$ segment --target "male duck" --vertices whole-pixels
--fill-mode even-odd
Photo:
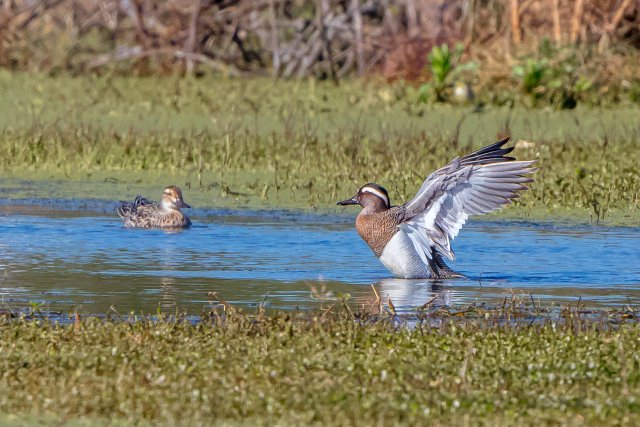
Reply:
[[[525,184],[533,181],[528,175],[538,170],[532,166],[535,161],[518,161],[514,158],[505,156],[514,148],[501,148],[509,141],[509,137],[463,157],[457,157],[448,164],[428,176],[413,199],[399,206],[391,206],[387,191],[376,183],[365,184],[352,198],[338,202],[338,206],[359,204],[363,208],[356,218],[356,228],[359,234],[386,268],[397,278],[442,278],[461,277],[445,264],[442,255],[453,261],[454,255],[450,243],[457,235],[469,216],[487,213],[501,208],[519,196],[518,192],[528,189]]]

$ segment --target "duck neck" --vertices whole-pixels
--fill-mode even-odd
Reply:
[[[373,214],[377,213],[382,212],[388,209],[387,207],[381,204],[377,203],[373,203],[365,206],[363,208],[360,213],[360,214],[365,215]]]
[[[176,209],[173,207],[171,202],[163,198],[160,203],[161,210],[166,213],[168,213]]]

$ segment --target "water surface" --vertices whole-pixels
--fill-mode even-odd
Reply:
[[[436,297],[435,304],[456,305],[472,303],[498,304],[511,295],[560,304],[574,303],[580,298],[583,304],[594,306],[616,306],[640,303],[640,253],[636,247],[640,237],[640,228],[623,228],[504,222],[471,222],[453,243],[457,258],[452,267],[470,278],[441,281],[393,279],[356,234],[351,217],[283,212],[239,212],[195,211],[193,229],[175,232],[124,229],[117,217],[85,211],[59,211],[41,207],[0,205],[0,303],[4,308],[21,309],[42,303],[42,310],[61,311],[76,309],[90,313],[104,313],[112,306],[121,312],[147,312],[183,310],[197,315],[210,306],[209,292],[214,292],[228,302],[249,310],[264,301],[271,308],[307,308],[334,303],[337,296],[348,294],[356,304],[366,304],[374,300],[373,285],[386,302],[390,298],[398,310],[411,310]]]

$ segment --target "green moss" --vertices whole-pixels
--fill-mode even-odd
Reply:
[[[640,386],[640,329],[635,325],[607,326],[601,322],[576,321],[529,326],[499,326],[495,319],[447,322],[440,328],[429,328],[425,324],[412,328],[399,327],[386,320],[356,321],[348,313],[323,315],[319,313],[290,313],[267,316],[234,315],[198,323],[141,320],[135,323],[114,322],[88,318],[75,324],[61,325],[31,321],[6,321],[0,324],[0,386],[7,391],[0,396],[0,411],[5,414],[23,414],[34,420],[87,420],[114,417],[124,423],[149,422],[153,424],[201,425],[214,423],[297,424],[421,424],[428,423],[489,425],[599,423],[615,419],[629,425],[637,423]]]
[[[506,216],[542,218],[569,211],[571,217],[626,223],[637,221],[640,182],[637,127],[638,108],[580,109],[565,111],[488,108],[483,112],[447,106],[417,106],[405,87],[348,81],[338,88],[312,81],[285,82],[266,80],[102,78],[48,78],[40,76],[0,73],[0,173],[5,187],[12,188],[7,197],[39,197],[66,196],[119,199],[143,192],[153,197],[163,185],[174,182],[187,188],[186,197],[199,207],[225,207],[333,209],[334,202],[350,195],[358,185],[374,180],[387,187],[396,203],[411,198],[427,174],[454,157],[494,141],[504,133],[513,135],[518,158],[539,160],[540,171],[532,188]]]

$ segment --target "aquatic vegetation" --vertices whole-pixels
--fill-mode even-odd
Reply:
[[[636,218],[640,175],[637,169],[638,107],[561,111],[488,108],[481,112],[446,106],[417,105],[409,87],[357,82],[335,86],[312,81],[286,82],[267,80],[100,78],[43,77],[0,73],[0,87],[5,94],[0,103],[0,177],[47,181],[48,187],[63,179],[59,196],[118,199],[124,192],[151,193],[169,179],[182,187],[196,206],[315,208],[328,209],[362,182],[376,181],[387,186],[393,201],[410,199],[427,174],[457,155],[465,154],[506,134],[512,134],[516,157],[537,160],[541,169],[531,190],[507,214],[544,216],[572,211],[583,219],[624,221],[625,217]],[[18,181],[7,197],[36,196],[30,184],[25,190]]]
[[[204,425],[214,420],[227,423],[288,424],[313,423],[339,425],[357,423],[377,425],[438,423],[459,424],[472,419],[476,425],[552,423],[600,423],[619,418],[629,425],[639,422],[636,399],[640,390],[639,356],[640,330],[636,324],[624,324],[624,315],[593,321],[582,320],[579,309],[572,310],[563,321],[531,325],[529,321],[500,323],[510,314],[516,316],[520,311],[504,309],[499,316],[490,313],[450,312],[441,326],[430,326],[429,317],[412,328],[399,326],[389,314],[382,317],[345,309],[321,312],[244,315],[226,306],[226,311],[194,325],[184,319],[138,317],[136,322],[71,316],[71,323],[57,324],[44,320],[9,319],[0,321],[0,384],[5,391],[0,398],[3,425],[22,425],[15,419],[48,425],[72,421],[114,419],[123,424]]]

